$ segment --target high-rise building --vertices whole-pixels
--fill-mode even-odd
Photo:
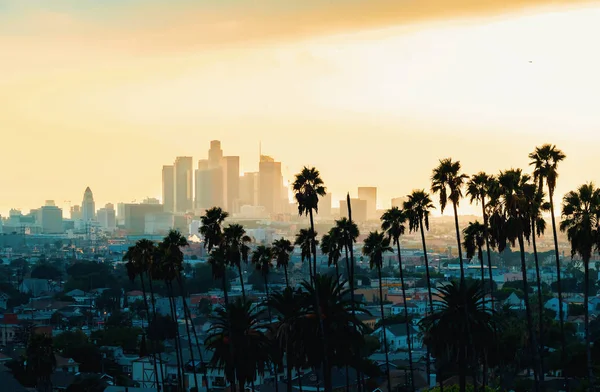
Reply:
[[[320,198],[318,205],[318,215],[322,217],[327,218],[331,217],[332,213],[331,214],[332,206],[332,194],[328,192],[325,196]]]
[[[95,204],[92,191],[88,186],[84,192],[84,196],[83,198],[81,212],[82,210],[82,220],[86,222],[90,221],[94,221],[96,216],[95,213]]]
[[[47,201],[46,205],[36,210],[36,219],[37,223],[40,227],[43,234],[59,234],[64,232],[63,223],[62,209],[55,206],[53,201]]]
[[[208,154],[208,163],[209,169],[220,167],[222,165],[223,153],[221,147],[221,142],[217,140],[210,141],[210,148]]]
[[[223,180],[224,188],[224,201],[226,204],[226,208],[228,212],[233,213],[239,212],[239,202],[240,194],[239,190],[240,184],[240,156],[225,156],[222,160],[223,164],[224,182]]]
[[[75,205],[70,208],[70,219],[74,221],[81,220],[82,220],[82,216],[83,217],[81,209],[79,205]]]
[[[193,168],[192,157],[177,157],[174,164],[174,208],[175,212],[185,213],[193,209]]]
[[[367,203],[367,219],[370,220],[378,219],[376,211],[377,197],[377,187],[358,187],[358,199],[365,200]]]
[[[360,199],[351,199],[352,220],[356,222],[363,222],[367,221],[367,201]],[[340,217],[348,217],[348,209],[347,200],[345,199],[340,201]]]
[[[124,227],[128,232],[130,234],[145,234],[145,227],[146,215],[150,214],[161,213],[163,212],[163,206],[160,204],[123,204],[124,214]]]
[[[402,209],[403,207],[404,202],[408,201],[408,198],[406,197],[397,197],[391,199],[391,205],[392,207],[396,207]]]
[[[282,210],[282,203],[283,199],[282,190],[283,180],[281,168],[281,162],[276,162],[272,157],[261,155],[259,165],[259,190],[258,195],[259,197],[258,204],[264,207],[268,213],[280,213]]]
[[[239,189],[240,207],[244,205],[253,206],[257,206],[258,204],[259,172],[245,172],[239,179]]]
[[[111,230],[116,228],[116,212],[113,204],[109,203],[102,208],[97,211],[97,219],[100,226],[105,229]]]
[[[195,174],[196,178],[196,201],[195,205],[196,209],[206,209],[214,207],[219,207],[224,208],[223,192],[224,184],[223,170],[222,166],[219,166],[211,168],[209,166],[209,160],[200,160]]]
[[[164,165],[162,171],[162,201],[164,208],[166,212],[174,212],[174,198],[175,192],[174,185],[175,187],[174,174],[174,165]]]

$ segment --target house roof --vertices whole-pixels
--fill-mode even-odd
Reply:
[[[126,293],[127,296],[142,296],[144,295],[142,291],[138,290],[134,290]]]
[[[66,358],[61,356],[57,354],[55,354],[56,364],[56,368],[59,368],[67,366],[75,366],[80,364],[76,362],[71,358]]]

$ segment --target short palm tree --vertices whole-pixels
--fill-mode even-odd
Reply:
[[[563,363],[566,363],[566,337],[564,327],[564,323],[565,317],[562,305],[562,293],[561,270],[557,232],[553,199],[555,189],[558,176],[558,164],[566,159],[566,155],[554,145],[549,144],[545,144],[540,147],[536,147],[534,151],[529,154],[530,163],[534,168],[534,180],[538,182],[540,190],[543,190],[544,183],[546,183],[549,199],[554,245],[556,267],[557,279],[557,291],[559,306],[559,318],[561,333],[561,358]]]
[[[318,205],[319,197],[324,197],[326,194],[326,188],[318,170],[312,166],[312,168],[304,167],[300,173],[296,174],[295,180],[292,187],[298,206],[299,215],[308,215],[310,219],[311,231],[314,235],[312,236],[313,242],[312,241],[313,267],[315,276],[317,272],[316,251],[317,247],[316,240],[316,235],[314,227],[314,213],[318,213]]]
[[[286,286],[289,287],[288,268],[292,252],[293,252],[294,248],[290,241],[284,238],[279,239],[274,241],[272,245],[273,255],[275,259],[277,268],[283,268],[285,276],[286,282]]]
[[[463,245],[468,259],[472,259],[477,253],[477,258],[480,262],[482,286],[485,282],[485,276],[483,256],[483,247],[486,241],[485,237],[487,230],[485,230],[485,226],[476,220],[475,222],[469,222],[468,226],[463,231]]]
[[[493,311],[486,309],[483,305],[484,292],[480,283],[475,281],[471,283],[465,281],[461,282],[451,282],[438,290],[437,311],[425,317],[420,323],[421,327],[424,332],[424,343],[432,349],[433,354],[438,361],[444,361],[457,362],[459,369],[459,388],[461,392],[466,391],[466,380],[469,364],[476,363],[483,358],[486,349],[490,343],[494,341]],[[470,331],[478,331],[472,335]]]
[[[260,245],[254,251],[251,258],[251,262],[255,267],[257,271],[260,271],[264,281],[265,288],[267,299],[269,295],[268,286],[268,276],[273,266],[272,264],[273,260],[273,253],[272,248],[268,246]]]
[[[584,302],[585,336],[587,360],[587,367],[590,387],[594,388],[594,378],[593,365],[591,355],[591,347],[589,327],[589,314],[588,305],[589,301],[590,281],[589,265],[593,250],[600,251],[600,189],[590,183],[581,186],[575,191],[571,191],[564,196],[562,207],[562,214],[563,220],[560,225],[561,231],[566,232],[571,246],[571,256],[578,255],[582,258],[584,267]]]
[[[308,262],[309,268],[309,275],[312,281],[314,274],[311,263],[312,251],[313,242],[319,244],[315,237],[317,233],[308,229],[300,229],[296,236],[294,244],[300,247],[301,253],[301,258],[302,262]]]
[[[392,244],[396,246],[398,258],[400,279],[401,280],[404,315],[406,322],[406,331],[408,346],[408,352],[409,366],[411,374],[411,390],[415,392],[414,374],[411,343],[411,327],[409,322],[406,290],[400,244],[400,237],[405,234],[407,217],[406,213],[397,207],[393,207],[385,212],[381,217],[382,229],[387,235],[392,242]]]
[[[237,267],[242,291],[242,296],[245,300],[244,280],[241,262],[248,263],[250,249],[248,244],[253,240],[247,235],[243,226],[239,224],[231,224],[223,229],[223,238],[228,260],[228,265]]]
[[[224,369],[226,379],[233,385],[238,385],[240,391],[244,391],[245,385],[255,381],[257,374],[262,374],[270,361],[270,343],[258,321],[259,312],[256,307],[239,297],[236,301],[217,308],[205,342],[206,347],[214,353],[211,362],[212,366]],[[233,347],[244,355],[234,355]]]
[[[350,283],[350,289],[353,296],[354,294],[355,285],[354,272],[354,264],[353,248],[359,235],[359,229],[355,222],[348,218],[345,217],[335,221],[335,226],[339,235],[340,247],[344,249],[346,259],[347,273],[348,279]]]
[[[491,249],[489,229],[488,203],[494,204],[491,198],[494,193],[494,188],[496,188],[496,180],[494,176],[481,172],[477,173],[479,174],[472,175],[467,184],[466,191],[466,195],[470,197],[470,203],[476,202],[480,203],[482,208],[483,224],[486,233],[484,237],[485,241],[488,267],[488,274],[490,286],[491,300],[491,305],[494,309],[493,274],[492,275]]]
[[[379,299],[381,315],[381,326],[383,333],[384,346],[387,370],[387,375],[388,391],[391,391],[391,379],[389,366],[388,347],[383,302],[384,304],[382,276],[381,271],[383,263],[383,257],[386,252],[391,252],[394,250],[390,245],[390,238],[388,237],[382,232],[374,231],[376,232],[370,232],[365,240],[362,253],[370,258],[370,267],[377,270],[379,282],[379,291],[380,297]]]
[[[336,227],[332,227],[328,233],[322,236],[320,243],[320,249],[323,254],[328,256],[328,266],[334,265],[336,270],[336,275],[338,279],[340,279],[339,264],[338,264],[341,257],[340,234]]]
[[[461,273],[461,280],[464,280],[464,269],[462,255],[462,249],[460,237],[460,233],[457,208],[462,197],[462,187],[465,181],[469,177],[460,172],[461,166],[459,161],[453,161],[449,158],[439,160],[439,165],[433,171],[431,179],[432,184],[431,189],[433,193],[439,193],[439,199],[442,214],[449,199],[452,203],[453,207],[459,260]]]
[[[202,225],[199,229],[199,232],[202,236],[204,240],[204,246],[209,252],[216,246],[220,245],[223,240],[223,231],[222,224],[229,215],[228,213],[224,211],[219,207],[214,207],[207,210],[204,215],[200,218]]]

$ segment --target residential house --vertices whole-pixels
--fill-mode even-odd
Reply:
[[[504,304],[512,308],[517,309],[524,309],[524,300],[520,299],[514,292],[510,294],[510,295],[504,302]]]
[[[544,308],[552,310],[555,312],[555,320],[559,320],[560,318],[559,308],[558,303],[558,298],[555,297],[550,299],[544,304]],[[563,299],[562,304],[562,308],[564,315],[565,318],[568,317],[569,311],[569,302],[568,302]],[[511,295],[515,295],[514,293]]]
[[[56,368],[68,373],[72,373],[74,374],[79,372],[79,363],[75,362],[72,358],[65,358],[57,354],[55,354],[56,364]]]
[[[406,322],[401,324],[395,324],[386,326],[386,335],[388,346],[388,350],[392,352],[400,350],[407,350],[409,342],[406,332]],[[411,324],[409,324],[409,328],[411,336],[410,342],[413,349],[422,346],[422,341],[418,330]],[[382,342],[384,341],[383,334],[383,327],[380,327],[370,335],[377,337]]]
[[[25,278],[19,286],[19,291],[23,293],[27,293],[33,296],[33,297],[37,297],[51,290],[50,285],[48,279]]]

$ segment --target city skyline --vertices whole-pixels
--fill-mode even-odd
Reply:
[[[599,2],[570,2],[570,8],[541,1],[511,1],[486,9],[472,1],[410,3],[408,12],[382,12],[390,3],[376,0],[360,18],[340,18],[356,11],[337,2],[326,10],[309,1],[304,9],[293,9],[290,26],[275,24],[257,28],[275,3],[266,1],[242,18],[244,6],[215,7],[206,1],[169,11],[160,1],[143,10],[138,2],[88,9],[85,2],[64,1],[32,11],[13,4],[0,10],[1,41],[11,55],[3,64],[0,113],[7,131],[6,148],[0,156],[0,163],[5,168],[0,213],[5,216],[10,208],[35,209],[51,198],[59,205],[79,203],[81,188],[92,187],[99,205],[161,196],[160,166],[178,156],[198,157],[212,138],[221,140],[231,156],[242,156],[241,172],[258,171],[257,146],[262,140],[263,150],[281,161],[284,178],[289,181],[305,164],[319,168],[336,204],[349,191],[354,198],[357,186],[377,186],[380,206],[386,207],[392,197],[404,196],[415,188],[429,189],[429,174],[439,158],[451,157],[462,162],[466,174],[482,169],[492,173],[512,167],[528,168],[527,154],[537,145],[549,142],[557,145],[569,156],[562,166],[557,196],[590,179],[600,183],[600,174],[594,169],[600,124],[593,103],[599,84],[600,57],[590,51],[586,41],[598,31]],[[178,27],[172,18],[182,11],[192,15],[205,10],[213,40],[170,40],[188,31],[188,19]],[[318,21],[299,36],[291,32],[308,15]],[[274,14],[287,12],[284,5],[272,8]],[[115,33],[100,35],[112,22]],[[143,21],[133,14],[139,10],[147,17]],[[247,44],[242,38],[247,34],[253,39]],[[44,54],[44,65],[34,59]],[[166,17],[157,26],[157,14]]]

